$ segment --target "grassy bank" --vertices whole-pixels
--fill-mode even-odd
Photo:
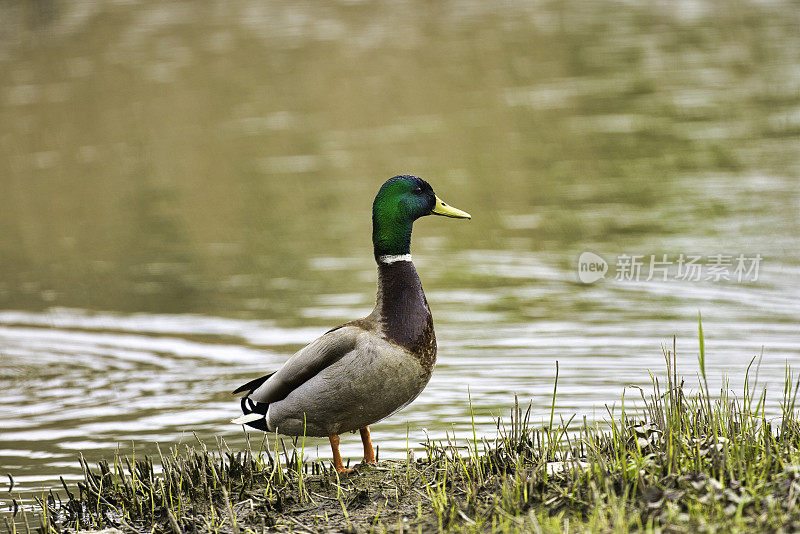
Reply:
[[[19,511],[16,523],[6,522],[10,531],[36,523],[46,533],[115,527],[127,532],[258,532],[273,530],[299,532],[349,531],[560,532],[652,530],[666,532],[713,531],[792,531],[800,529],[800,425],[795,408],[798,384],[788,368],[781,397],[782,417],[771,420],[764,415],[766,392],[757,390],[747,376],[740,395],[724,389],[712,397],[705,380],[703,338],[700,334],[700,378],[691,394],[678,375],[674,350],[665,348],[666,376],[653,378],[651,393],[625,400],[601,423],[554,421],[552,410],[546,424],[532,424],[529,408],[514,407],[507,421],[498,421],[497,437],[490,441],[473,435],[464,440],[428,441],[421,457],[400,461],[390,460],[347,475],[337,475],[325,461],[304,461],[302,447],[287,450],[275,436],[241,451],[231,451],[221,440],[216,451],[199,448],[173,449],[156,458],[113,458],[92,468],[84,463],[85,479],[74,488],[65,487],[40,501],[37,513]],[[557,377],[552,399],[557,397]]]

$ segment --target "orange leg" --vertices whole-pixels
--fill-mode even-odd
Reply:
[[[329,440],[331,445],[333,457],[333,465],[337,472],[338,473],[346,473],[352,471],[351,469],[347,469],[344,467],[339,449],[340,437],[336,434],[329,435]]]
[[[370,431],[368,426],[360,429],[360,433],[363,445],[364,455],[362,460],[361,465],[368,464],[374,464],[376,461],[375,455],[371,441]]]

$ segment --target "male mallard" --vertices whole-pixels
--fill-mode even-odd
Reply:
[[[470,214],[447,205],[436,196],[428,183],[416,176],[400,175],[385,181],[375,198],[372,213],[374,254],[378,267],[378,290],[375,308],[367,317],[346,323],[329,331],[296,353],[277,371],[251,381],[237,389],[233,394],[244,394],[241,405],[244,415],[231,421],[265,431],[275,431],[287,435],[328,436],[332,447],[333,465],[338,472],[346,472],[339,451],[339,433],[360,430],[364,451],[363,463],[375,463],[375,456],[370,439],[369,426],[393,414],[413,401],[428,383],[434,367],[437,349],[431,313],[410,254],[410,244],[413,222],[420,217],[433,214],[457,218],[471,218]]]

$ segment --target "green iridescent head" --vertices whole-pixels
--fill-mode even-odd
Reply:
[[[401,255],[410,253],[410,240],[414,221],[423,216],[434,214],[457,218],[471,218],[469,214],[447,205],[435,195],[431,186],[425,181],[415,176],[407,175],[400,175],[389,179],[381,187],[373,203],[373,244],[376,258],[388,255]]]

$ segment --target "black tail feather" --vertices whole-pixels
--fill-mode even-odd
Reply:
[[[250,394],[264,383],[268,378],[274,374],[274,372],[250,381],[236,389],[233,394],[237,394],[246,393],[241,400],[241,406],[243,414],[247,415],[253,413],[258,413],[265,417],[246,423],[246,425],[265,432],[269,431],[266,421],[266,415],[269,404],[256,402],[249,398]]]
[[[266,415],[269,405],[255,402],[247,397],[241,398],[241,407],[244,414],[257,413],[263,415],[263,418],[246,423],[246,425],[261,431],[268,432],[269,430],[266,421]]]

